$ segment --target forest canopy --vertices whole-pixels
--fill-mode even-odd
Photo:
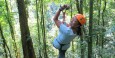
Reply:
[[[0,0],[0,58],[57,58],[58,56],[58,50],[54,48],[52,43],[54,39],[58,34],[58,30],[59,31],[54,22],[53,19],[54,16],[61,6],[65,4],[69,5],[71,7],[67,10],[66,11],[65,15],[66,17],[66,22],[69,23],[72,17],[76,14],[80,13],[86,16],[86,23],[83,27],[82,25],[82,36],[78,36],[71,42],[71,46],[70,47],[67,51],[66,54],[66,58],[115,58],[115,0]],[[58,19],[61,21],[63,20],[63,14],[62,11]]]

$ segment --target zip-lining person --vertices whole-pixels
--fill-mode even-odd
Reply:
[[[62,5],[56,13],[53,19],[56,25],[59,29],[59,35],[54,39],[53,44],[54,47],[59,50],[59,57],[57,58],[65,58],[65,53],[70,46],[70,42],[78,35],[81,35],[81,26],[85,24],[86,23],[86,19],[85,19],[84,15],[80,14],[76,14],[76,15],[72,17],[70,24],[65,24],[62,22],[58,20],[58,18],[60,14],[60,12],[64,10],[65,9],[69,8],[69,6],[67,5],[63,5],[63,7]],[[70,26],[67,26],[68,25]]]

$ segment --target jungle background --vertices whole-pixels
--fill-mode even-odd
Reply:
[[[56,27],[52,18],[53,18],[56,12],[59,8],[61,6],[65,4],[71,5],[69,10],[66,10],[66,22],[69,23],[69,22],[74,15],[79,13],[84,14],[87,20],[86,24],[82,27],[82,36],[78,36],[71,42],[71,46],[70,47],[67,51],[66,54],[66,58],[115,58],[115,0],[0,0],[0,58],[57,58],[58,56],[58,50],[53,47],[52,43],[54,39],[58,34],[58,28]],[[64,19],[63,18],[61,12],[59,19],[60,20]]]

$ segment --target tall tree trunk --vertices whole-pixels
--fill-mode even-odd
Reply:
[[[4,37],[1,25],[0,23],[0,36],[3,41],[3,46],[5,57],[6,58],[8,58],[8,54],[6,48],[5,49],[6,41]]]
[[[84,38],[83,35],[84,31],[83,33],[83,26],[81,29],[81,33],[82,33],[80,37],[81,50],[81,58],[84,58],[84,51],[83,38]],[[80,14],[83,14],[83,0],[80,0]]]
[[[100,18],[101,20],[100,16],[101,16],[100,10],[101,12],[101,0],[97,0],[97,3],[99,3],[98,6],[98,22],[97,23],[99,27],[100,23],[99,25],[100,22]],[[98,33],[97,38],[96,45],[100,44],[99,43],[99,35]]]
[[[17,0],[18,7],[19,17],[20,26],[21,32],[21,38],[23,50],[24,58],[36,58],[33,46],[32,39],[31,39],[28,25],[28,20],[27,19],[25,7],[24,0]]]
[[[7,44],[4,36],[3,33],[1,25],[1,22],[0,24],[0,33],[1,37],[3,40],[3,46],[5,54],[5,57],[8,58],[8,56],[7,49],[9,53],[9,57],[12,58],[10,50]]]
[[[79,6],[80,10],[80,13],[83,14],[83,0],[80,0],[80,6],[79,4],[80,8]]]
[[[13,42],[13,50],[14,48],[16,58],[18,58],[17,47],[15,39],[14,30],[12,24],[12,22],[10,18],[10,13],[8,5],[7,0],[5,0],[7,13],[6,17],[10,28],[11,35]]]
[[[80,12],[80,7],[79,0],[76,0],[76,7],[78,11],[79,14]]]
[[[100,26],[101,13],[100,12],[101,12],[101,0],[97,0],[97,4],[98,6],[97,7],[98,7],[98,20],[97,20],[97,25]],[[100,32],[97,34],[96,45],[98,47],[100,44],[99,44],[101,40],[99,39],[100,38]],[[96,58],[96,55],[97,55],[98,58],[100,53],[100,50],[98,50],[99,53],[95,55]],[[99,31],[101,31],[99,30]]]
[[[98,24],[100,27],[101,23],[100,25],[101,13],[101,9],[102,3],[101,2],[102,0],[97,1],[99,2],[99,7],[98,5],[99,9],[98,14],[99,12],[98,17],[99,17]],[[100,36],[101,30],[99,30],[100,32],[99,32],[98,41],[98,45],[101,46],[102,39],[99,39],[101,36]],[[100,55],[100,50],[99,53]]]
[[[72,11],[72,0],[70,0],[70,2],[71,6],[70,4],[71,9],[70,7],[71,11],[71,19],[73,14]],[[74,41],[72,39],[72,52],[74,52]],[[72,58],[74,58],[73,56]]]
[[[44,46],[43,46],[44,58],[48,58],[47,54],[46,45],[46,39],[45,35],[46,37],[45,32],[45,25],[44,21],[45,23],[44,18],[44,7],[43,0],[41,0],[41,18],[42,26],[42,30],[43,36],[42,34],[43,38],[43,42]]]
[[[93,0],[90,0],[90,4],[89,17],[89,33],[88,46],[88,58],[92,58],[92,27],[93,15]]]
[[[78,13],[83,14],[83,0],[76,0],[76,7],[78,11]]]
[[[106,0],[104,0],[104,6],[102,14],[102,23],[103,27],[105,27],[104,18],[104,13],[106,9],[106,2],[107,4]],[[102,47],[103,49],[104,37],[104,32],[105,32],[103,28],[102,30],[102,34],[103,32],[102,39]]]
[[[38,33],[37,31],[38,35],[38,40],[39,44],[38,42],[39,46],[41,45],[40,37],[41,39],[40,35],[40,31],[39,28],[40,30],[39,25],[39,20],[40,22],[38,14],[38,7],[39,9],[38,4],[38,0],[36,0],[36,11],[37,23],[37,29]],[[38,58],[42,58],[41,53],[40,46],[39,48],[38,46],[39,53]]]
[[[76,0],[76,6],[78,10],[78,13],[83,14],[83,0]],[[84,52],[83,39],[83,26],[81,29],[81,33],[82,33],[80,37],[80,44],[81,46],[80,45],[81,49],[81,58],[84,58]]]
[[[104,36],[105,28],[104,30],[105,24],[104,17],[104,13],[106,9],[106,2],[107,4],[106,0],[104,0],[104,6],[102,14],[102,27],[103,25],[102,32],[102,39],[101,46],[103,51],[104,41]],[[101,58],[103,58],[103,54],[101,54]]]

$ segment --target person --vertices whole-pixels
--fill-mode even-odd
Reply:
[[[85,19],[84,15],[80,14],[75,14],[77,15],[73,16],[68,27],[67,24],[62,24],[64,23],[59,20],[58,19],[58,18],[60,14],[60,12],[69,7],[68,5],[63,5],[63,6],[59,8],[59,9],[56,13],[53,19],[56,25],[59,29],[59,35],[54,39],[53,44],[54,47],[59,50],[59,57],[57,58],[65,58],[65,53],[70,46],[70,42],[78,35],[81,35],[81,26],[85,24],[86,23],[86,19]]]

